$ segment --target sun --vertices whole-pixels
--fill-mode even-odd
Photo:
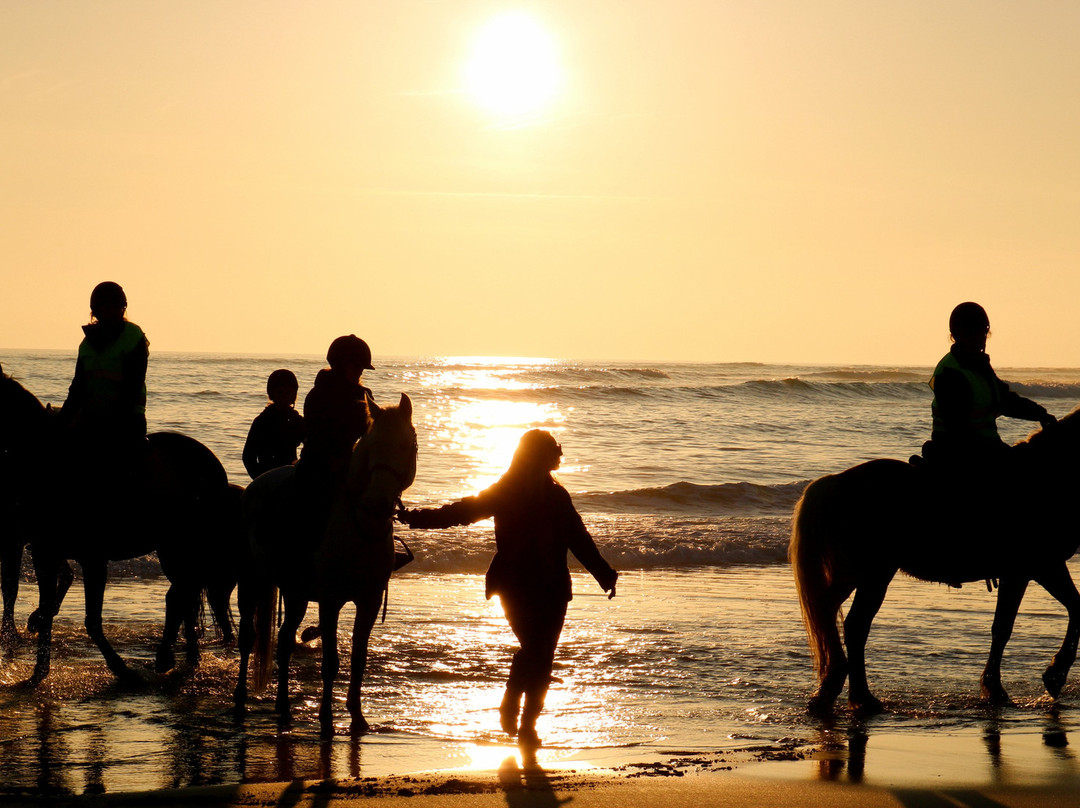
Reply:
[[[464,70],[466,86],[470,94],[479,105],[497,115],[511,117],[534,114],[545,108],[558,93],[564,80],[555,41],[549,31],[533,17],[523,12],[507,12],[493,18],[482,27],[473,41],[470,54]]]

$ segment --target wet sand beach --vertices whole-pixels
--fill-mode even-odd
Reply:
[[[934,758],[932,738],[929,749],[902,743],[875,757],[880,774],[860,783],[848,756],[818,750],[776,747],[722,754],[682,753],[644,759],[573,761],[555,764],[527,764],[511,747],[500,751],[507,756],[493,768],[443,770],[399,775],[204,787],[62,797],[11,794],[0,798],[4,806],[176,806],[289,808],[357,805],[474,808],[547,808],[566,804],[602,808],[609,806],[849,806],[915,808],[1035,808],[1080,805],[1080,777],[1076,773],[1052,783],[1025,782],[1023,778],[980,778],[981,764],[955,752]]]

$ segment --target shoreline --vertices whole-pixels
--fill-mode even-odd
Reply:
[[[933,773],[913,771],[915,748],[890,751],[896,772],[907,772],[896,781],[866,783],[822,774],[844,770],[829,750],[792,743],[718,752],[642,751],[640,755],[622,753],[622,762],[572,759],[532,765],[511,747],[500,750],[506,757],[492,768],[443,769],[413,773],[333,779],[199,786],[176,789],[71,795],[20,793],[0,793],[0,803],[6,807],[71,806],[199,806],[203,808],[260,808],[365,804],[388,808],[403,806],[470,808],[551,808],[568,803],[595,808],[653,806],[830,806],[920,808],[1043,808],[1080,805],[1080,774],[1052,783],[1023,783],[944,781]]]

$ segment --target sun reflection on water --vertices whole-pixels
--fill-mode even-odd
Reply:
[[[424,422],[421,434],[427,436],[425,450],[438,453],[454,477],[441,482],[440,488],[449,496],[462,496],[475,493],[495,482],[508,467],[514,451],[523,432],[535,428],[547,429],[558,437],[564,431],[569,408],[563,409],[556,401],[544,399],[542,382],[522,379],[522,368],[542,372],[554,362],[550,360],[511,360],[493,358],[470,358],[466,364],[449,357],[440,369],[426,373],[417,380],[421,386],[434,391],[433,403],[420,414]],[[537,391],[536,396],[518,396],[523,391]]]

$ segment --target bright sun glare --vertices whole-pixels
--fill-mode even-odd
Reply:
[[[495,114],[506,116],[518,116],[536,113],[556,95],[562,83],[563,75],[553,37],[536,19],[522,12],[507,12],[492,19],[480,30],[473,42],[470,57],[465,67],[465,79],[468,90],[479,104]]]

